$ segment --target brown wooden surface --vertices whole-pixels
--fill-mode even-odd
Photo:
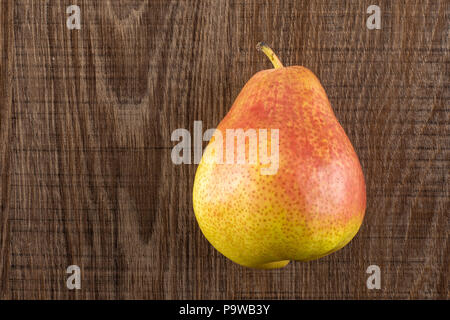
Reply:
[[[136,0],[84,1],[0,0],[0,298],[78,299],[95,298],[183,299],[238,298],[304,299],[315,298],[449,298],[448,228],[449,212],[449,6],[448,1],[243,1],[146,1]],[[226,114],[243,85],[257,71],[271,67],[269,61],[254,48],[261,39],[271,45],[285,65],[305,65],[319,76],[337,115],[359,155],[367,183],[367,208],[365,221],[358,235],[347,247],[327,257],[307,263],[292,263],[281,270],[261,271],[243,268],[222,257],[203,237],[193,215],[191,195],[196,165],[173,165],[170,159],[172,131],[178,128],[192,129],[194,120],[202,120],[205,129],[215,127]],[[82,290],[70,291],[66,288],[66,268],[74,263],[82,268]],[[66,6],[77,4],[82,8],[82,29],[70,31],[66,26]],[[372,264],[381,266],[382,290],[367,290],[365,269]],[[369,4],[378,4],[382,10],[382,29],[370,31],[365,26]]]

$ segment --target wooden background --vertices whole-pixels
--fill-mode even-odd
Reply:
[[[412,1],[261,1],[253,0],[209,1],[150,1],[132,0],[88,1],[0,0],[0,299],[78,299],[197,299],[268,298],[272,299],[373,298],[449,298],[448,224],[449,218],[449,1]],[[305,65],[319,76],[336,113],[360,157],[367,184],[367,208],[365,221],[358,235],[346,248],[315,262],[292,263],[283,269],[270,271],[250,270],[231,263],[212,248],[201,234],[194,217],[191,196],[196,165],[173,165],[170,159],[172,131],[178,128],[192,129],[194,120],[202,120],[205,129],[217,126],[248,79],[257,71],[271,67],[269,60],[254,48],[262,40],[271,45],[285,65]],[[77,3],[82,9],[82,29],[70,31],[66,26],[66,6]],[[66,287],[66,268],[74,263],[82,269],[82,290],[69,291]],[[372,264],[381,266],[382,289],[367,290],[365,269]],[[377,4],[382,8],[382,30],[366,29],[368,5]]]

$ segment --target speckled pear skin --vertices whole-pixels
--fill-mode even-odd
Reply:
[[[305,261],[316,259],[336,251],[345,246],[357,233],[362,223],[366,206],[365,182],[360,163],[351,143],[336,118],[324,90],[316,76],[306,68],[297,66],[260,71],[254,75],[241,91],[229,112],[217,127],[225,138],[225,129],[273,128],[279,130],[279,169],[275,175],[262,175],[258,164],[220,164],[209,161],[215,156],[213,147],[207,146],[196,173],[193,191],[193,206],[198,223],[207,240],[223,255],[242,266],[264,269],[280,268],[288,264],[290,260]]]

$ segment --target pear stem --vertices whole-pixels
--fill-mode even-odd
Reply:
[[[274,66],[275,69],[280,68],[284,67],[283,66],[281,62],[270,47],[268,47],[265,43],[261,42],[259,42],[256,47],[257,49],[258,50],[263,52],[270,60]]]

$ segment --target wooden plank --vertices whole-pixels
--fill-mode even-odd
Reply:
[[[82,11],[82,30],[67,30],[66,9],[73,1],[0,1],[0,176],[0,298],[18,299],[156,299],[219,299],[242,298],[259,299],[364,298],[448,298],[449,126],[449,7],[446,1],[377,1],[382,10],[382,30],[368,30],[365,26],[369,1],[201,1],[127,0],[77,1]],[[249,270],[234,264],[215,251],[202,236],[193,215],[191,195],[196,165],[175,166],[171,161],[171,134],[177,127],[192,130],[194,120],[202,120],[204,128],[213,128],[223,118],[246,81],[259,70],[270,68],[269,61],[254,48],[262,40],[272,45],[285,65],[304,65],[318,75],[341,122],[360,157],[367,184],[367,214],[359,234],[345,249],[317,261],[290,264],[284,269],[268,271]],[[69,291],[66,287],[66,268],[74,263],[82,269],[82,290]],[[366,268],[373,263],[382,269],[382,290],[368,290]]]

